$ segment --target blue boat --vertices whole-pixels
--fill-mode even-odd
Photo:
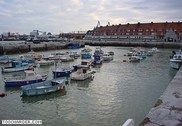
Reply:
[[[98,64],[102,64],[103,60],[103,54],[104,54],[102,50],[100,49],[102,48],[96,48],[93,56],[94,58],[93,64],[97,65]]]
[[[70,42],[67,46],[68,49],[77,49],[81,48],[81,45],[79,43],[73,42],[71,44]]]
[[[91,59],[92,57],[91,51],[93,51],[89,48],[83,48],[85,49],[81,50],[81,59]]]
[[[92,58],[92,54],[89,52],[82,52],[81,55],[81,59],[91,59]]]
[[[24,85],[33,84],[40,82],[42,82],[46,80],[47,79],[47,75],[42,75],[36,74],[32,71],[33,72],[29,71],[26,71],[26,78],[24,79],[12,79],[4,80],[5,86],[6,87],[20,87]]]
[[[55,79],[42,82],[34,84],[27,85],[23,86],[21,86],[22,96],[34,96],[47,94],[52,93],[58,91],[65,91],[65,83],[66,79],[64,77],[63,79],[55,80]]]
[[[2,55],[4,56],[0,56],[0,64],[4,64],[12,62],[13,59],[6,55]]]
[[[71,72],[72,74],[73,68],[69,67],[70,68],[57,68],[51,72],[53,72],[53,78],[56,79],[54,78],[65,77],[70,77]]]
[[[33,69],[33,66],[28,63],[20,61],[15,60],[17,61],[12,61],[11,63],[11,67],[6,67],[2,68],[2,73],[16,72],[20,71],[29,70]]]

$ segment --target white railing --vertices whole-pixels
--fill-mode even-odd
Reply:
[[[121,126],[134,126],[134,120],[133,119],[129,119]]]

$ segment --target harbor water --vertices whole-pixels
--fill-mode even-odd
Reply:
[[[19,119],[42,120],[44,126],[55,126],[59,125],[70,126],[120,126],[129,118],[133,118],[137,126],[140,123],[159,97],[163,92],[176,73],[177,71],[170,68],[169,61],[169,57],[172,50],[168,49],[160,49],[160,51],[152,56],[145,59],[138,63],[132,63],[128,62],[128,57],[124,56],[131,48],[125,47],[102,47],[103,51],[112,51],[115,53],[113,61],[105,63],[92,69],[96,71],[93,80],[88,80],[80,82],[78,81],[71,81],[70,84],[66,85],[66,93],[64,94],[58,92],[47,95],[32,97],[21,97],[21,91],[17,88],[5,88],[3,80],[5,78],[12,77],[21,77],[26,76],[22,72],[7,74],[0,74],[0,92],[4,92],[8,95],[0,99],[0,119],[10,119],[15,120]],[[55,66],[54,66],[36,68],[36,72],[44,74],[48,74],[50,80],[52,77],[52,71]],[[77,59],[74,62],[62,63],[57,64],[63,66],[70,66],[79,63],[81,59]],[[58,50],[56,51],[41,52],[45,55],[55,52],[58,52]],[[80,52],[82,50],[79,49],[74,51]],[[63,51],[69,51],[67,50],[59,50],[59,52]],[[92,46],[91,49],[93,50],[96,48]],[[123,60],[127,60],[127,62],[123,62]],[[12,55],[15,57],[18,55]]]

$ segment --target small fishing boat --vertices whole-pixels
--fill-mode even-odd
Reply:
[[[71,52],[67,52],[71,58],[78,59],[76,58],[80,57],[80,54],[76,53],[78,52],[69,51]]]
[[[76,70],[78,71],[73,72],[70,76],[71,80],[73,80],[82,81],[93,77],[93,74],[96,72],[89,70],[91,69],[87,69],[82,68],[78,69]]]
[[[34,84],[24,85],[26,86],[21,86],[22,96],[31,96],[42,95],[52,93],[58,91],[65,91],[65,83],[66,79],[64,78],[58,80],[57,79],[49,80],[42,82]]]
[[[81,52],[91,52],[93,50],[87,47],[83,49],[82,48]]]
[[[127,56],[132,56],[133,52],[129,52],[128,51]]]
[[[110,51],[106,53],[108,53],[108,54],[113,56],[114,54],[114,52]]]
[[[155,52],[159,52],[159,50],[155,47],[154,47],[150,50],[155,53]]]
[[[109,61],[113,60],[113,55],[108,54],[110,53],[107,53],[103,54],[103,61]]]
[[[34,69],[33,66],[27,63],[24,63],[20,61],[12,61],[11,63],[11,67],[6,67],[2,68],[2,73],[16,72],[21,71],[30,70]]]
[[[100,49],[102,48],[96,48],[93,56],[94,58],[93,64],[97,65],[98,64],[102,64],[103,58],[103,56],[104,52]]]
[[[175,54],[173,56],[170,60],[170,66],[175,69],[179,69],[181,67],[182,63],[182,51],[181,50],[177,52],[175,52]]]
[[[89,52],[81,52],[81,59],[91,59],[92,58],[92,54]]]
[[[153,56],[154,52],[150,50],[148,50],[146,54],[148,56]]]
[[[56,79],[54,78],[65,77],[70,77],[71,72],[72,74],[73,68],[71,67],[67,68],[57,68],[51,72],[53,72],[53,78]]]
[[[60,60],[63,62],[67,62],[74,61],[74,58],[70,57],[70,55],[68,54],[66,54],[62,56],[61,55]]]
[[[131,62],[141,62],[139,61],[143,59],[143,58],[137,55],[139,54],[135,53],[129,58],[130,63]]]
[[[81,59],[91,59],[92,57],[91,51],[93,51],[89,48],[84,48],[81,52]]]
[[[78,71],[76,70],[82,68],[86,69],[90,69],[91,65],[92,67],[92,62],[94,61],[91,60],[83,60],[82,59],[81,64],[75,65],[73,67],[75,72],[76,71]]]
[[[52,60],[43,60],[43,59],[39,61],[36,62],[41,66],[47,66],[55,64],[54,63],[54,61]]]
[[[39,53],[35,52],[32,50],[26,55],[32,57],[33,59],[38,60],[42,59],[43,55]]]
[[[22,79],[11,79],[5,80],[7,79],[4,80],[5,86],[6,87],[19,87],[25,85],[32,84],[45,81],[47,79],[47,75],[41,75],[34,73],[36,72],[30,71],[25,71],[26,75],[26,78]]]
[[[69,49],[77,49],[81,48],[81,45],[79,43],[75,42],[72,42],[68,44],[67,47]]]
[[[1,56],[0,57],[0,64],[6,64],[12,62],[12,59],[9,58],[9,56],[5,55]]]
[[[145,51],[138,51],[137,54],[140,58],[141,56],[141,59],[145,59],[147,56]]]
[[[51,54],[47,57],[44,57],[44,59],[49,60],[60,60],[60,56],[59,55]]]

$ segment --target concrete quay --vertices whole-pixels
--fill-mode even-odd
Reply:
[[[13,43],[1,44],[0,47],[0,55],[6,54],[10,54],[25,53],[31,51],[31,50],[36,51],[42,51],[53,50],[62,49],[67,47],[67,43],[65,42],[44,42],[37,44],[35,44],[31,42],[22,42],[20,43]]]
[[[104,40],[106,41],[103,40],[99,41],[85,40],[81,40],[84,42],[85,42],[86,45],[95,46],[117,46],[132,47],[151,47],[166,48],[182,48],[182,42],[155,42],[151,41],[149,42],[133,41],[108,41]]]
[[[160,98],[159,98],[154,106],[149,112],[144,119],[140,124],[140,126],[182,126],[182,66],[168,86],[165,91]]]

